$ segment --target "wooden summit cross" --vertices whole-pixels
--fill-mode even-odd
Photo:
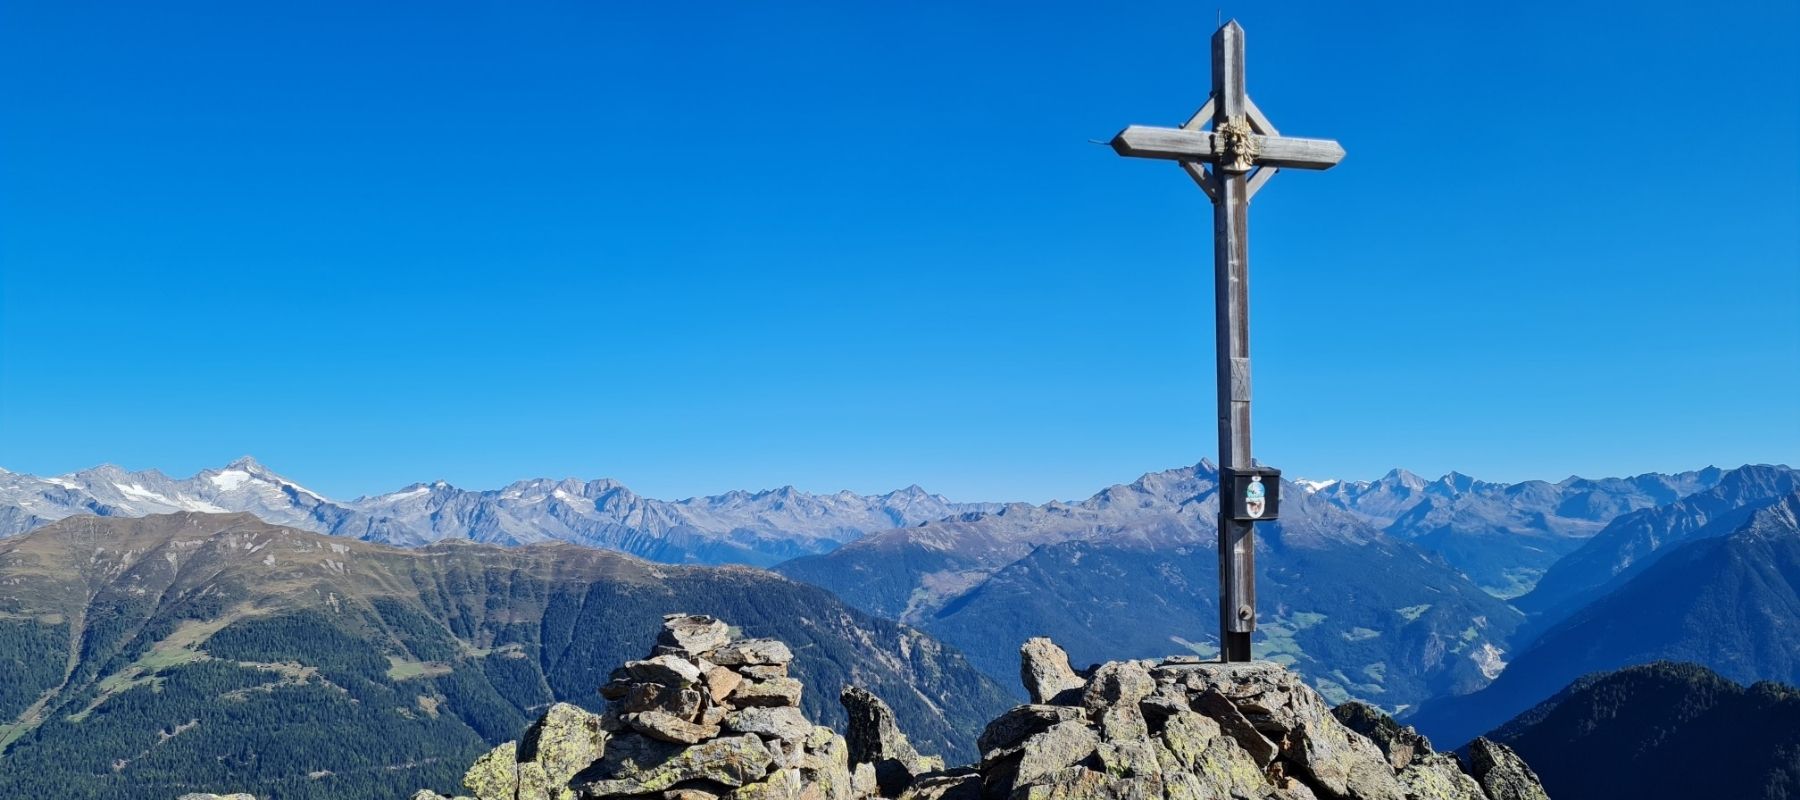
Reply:
[[[1244,84],[1244,29],[1231,20],[1212,36],[1212,86],[1209,101],[1181,128],[1129,126],[1110,142],[1119,155],[1177,161],[1214,203],[1215,302],[1217,321],[1217,380],[1220,446],[1219,523],[1221,648],[1224,662],[1250,661],[1250,637],[1255,628],[1254,522],[1277,518],[1280,470],[1256,468],[1251,456],[1248,309],[1247,215],[1249,199],[1281,168],[1326,169],[1338,164],[1345,152],[1335,141],[1282,137],[1249,98]]]

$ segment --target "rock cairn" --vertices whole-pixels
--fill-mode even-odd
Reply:
[[[807,720],[798,707],[803,687],[787,673],[793,654],[778,640],[733,638],[728,625],[709,616],[670,615],[649,658],[626,663],[600,691],[612,705],[601,715],[558,703],[516,743],[506,743],[480,759],[464,778],[465,786],[483,800],[946,800],[1548,800],[1534,774],[1509,748],[1480,739],[1472,747],[1472,771],[1451,753],[1436,753],[1426,739],[1368,706],[1350,703],[1333,710],[1294,674],[1273,663],[1224,664],[1191,658],[1112,662],[1077,672],[1063,650],[1047,639],[1030,639],[1021,650],[1021,676],[1031,700],[992,721],[979,736],[980,763],[952,769],[912,748],[885,702],[863,688],[845,687],[839,698],[849,716],[848,738]],[[413,800],[446,800],[422,791]]]
[[[799,709],[802,685],[787,673],[794,654],[776,639],[735,639],[726,623],[710,616],[670,614],[650,655],[617,669],[599,693],[612,704],[599,716],[569,704],[556,704],[519,742],[502,745],[479,760],[463,780],[477,800],[568,800],[610,798],[657,798],[664,800],[852,800],[853,790],[846,740],[831,729],[813,724]],[[421,791],[414,800],[435,800],[442,796]],[[871,789],[874,774],[865,770]]]

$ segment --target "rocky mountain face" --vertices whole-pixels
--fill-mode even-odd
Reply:
[[[638,798],[665,800],[861,800],[878,797],[904,800],[1238,798],[1273,800],[1533,800],[1548,797],[1529,767],[1505,744],[1479,740],[1468,768],[1453,754],[1433,752],[1427,740],[1368,708],[1335,712],[1291,673],[1272,663],[1219,664],[1188,657],[1155,661],[1114,661],[1077,673],[1059,647],[1043,638],[1022,647],[1020,672],[1032,701],[995,717],[977,738],[978,761],[955,769],[916,753],[879,696],[851,685],[839,695],[852,721],[848,738],[811,722],[785,699],[805,687],[779,692],[781,701],[748,702],[766,694],[741,689],[763,679],[737,653],[784,653],[777,643],[735,643],[725,638],[725,625],[707,617],[673,616],[651,657],[626,663],[608,689],[618,700],[603,714],[555,706],[516,743],[508,742],[477,761],[462,781],[475,800],[602,800]],[[449,800],[427,788],[413,800]]]
[[[1624,478],[1587,479],[1572,477],[1557,483],[1530,481],[1510,484],[1481,481],[1453,472],[1431,481],[1403,470],[1394,470],[1376,481],[1333,481],[1308,483],[1315,494],[1361,516],[1391,535],[1409,540],[1440,556],[1493,594],[1507,599],[1527,592],[1554,562],[1571,552],[1621,514],[1664,505],[1716,485],[1725,471],[1710,468],[1671,475],[1653,473]]]
[[[379,531],[384,526],[353,509],[337,504],[245,457],[219,469],[206,469],[187,479],[174,479],[156,470],[130,472],[109,464],[57,477],[43,478],[0,470],[0,537],[16,535],[72,515],[89,514],[104,516],[132,517],[180,512],[213,513],[248,512],[267,522],[322,531],[333,529]]]
[[[1563,798],[1629,797],[1644,800],[1682,800],[1705,797],[1775,800],[1800,796],[1800,689],[1765,681],[1743,687],[1697,665],[1660,662],[1586,677],[1489,735],[1508,744],[1529,761],[1550,793]]]
[[[347,501],[328,500],[245,457],[221,469],[205,470],[189,479],[172,479],[156,471],[128,472],[109,465],[50,479],[0,471],[0,536],[14,535],[72,515],[133,516],[184,511],[204,513],[249,512],[266,521],[348,538],[404,546],[419,546],[451,539],[506,545],[561,541],[611,549],[666,563],[736,563],[765,566],[791,557],[827,551],[864,534],[994,507],[989,504],[958,504],[914,486],[881,495],[809,494],[790,487],[755,493],[737,491],[717,496],[665,501],[641,497],[614,480],[525,480],[491,491],[466,491],[443,482],[415,484],[393,493]]]
[[[1487,729],[1524,710],[1581,675],[1659,660],[1693,661],[1743,682],[1768,679],[1800,684],[1800,510],[1800,491],[1791,491],[1764,505],[1739,507],[1717,516],[1697,514],[1695,508],[1713,508],[1717,498],[1696,497],[1663,509],[1654,517],[1676,523],[1678,530],[1705,532],[1719,519],[1737,523],[1729,534],[1669,544],[1642,570],[1623,570],[1624,582],[1540,635],[1491,686],[1468,696],[1441,699],[1427,705],[1411,720],[1422,729],[1453,738]],[[1642,531],[1635,523],[1620,530]]]
[[[1540,629],[1559,620],[1630,579],[1676,547],[1687,542],[1730,534],[1761,507],[1775,501],[1800,486],[1800,474],[1784,466],[1748,465],[1725,474],[1714,487],[1675,502],[1622,515],[1547,572],[1537,588],[1517,600],[1517,606],[1539,617]]]
[[[416,549],[397,549],[272,525],[250,516],[184,513],[136,518],[76,516],[0,543],[0,797],[172,797],[191,790],[230,788],[276,798],[356,798],[399,796],[420,785],[453,782],[471,759],[511,736],[556,701],[599,709],[608,668],[652,646],[663,614],[683,609],[731,617],[738,637],[778,637],[792,649],[785,676],[759,677],[778,694],[796,678],[827,687],[853,683],[881,693],[924,750],[961,758],[973,754],[963,734],[1010,704],[1003,691],[947,646],[912,629],[850,609],[825,592],[756,569],[661,566],[616,553],[558,543],[505,548],[451,541]],[[833,699],[808,696],[796,701],[809,718],[841,726],[848,718]],[[744,669],[770,667],[768,655],[742,655]]]
[[[1001,643],[1049,633],[1086,661],[1112,656],[1151,657],[1179,647],[1206,657],[1217,653],[1216,469],[1204,464],[1149,475],[1131,484],[1112,487],[1080,503],[1021,504],[873,535],[822,556],[800,558],[775,568],[784,574],[831,589],[854,606],[916,624],[965,650],[973,663],[995,678],[1010,674],[1013,654]],[[1376,530],[1354,515],[1289,483],[1278,522],[1258,525],[1259,655],[1295,667],[1335,701],[1358,696],[1399,711],[1437,694],[1471,691],[1485,684],[1504,664],[1506,643],[1523,615],[1480,589],[1439,558]]]

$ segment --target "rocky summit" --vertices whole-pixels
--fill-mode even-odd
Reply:
[[[844,686],[839,697],[850,719],[847,738],[806,718],[798,706],[803,687],[786,673],[792,654],[779,640],[736,638],[727,623],[707,616],[670,615],[652,654],[618,668],[600,692],[613,703],[599,715],[565,704],[555,705],[517,741],[497,747],[471,767],[463,782],[476,800],[868,800],[1207,800],[1543,800],[1547,797],[1530,768],[1507,746],[1481,739],[1472,746],[1472,769],[1452,753],[1435,752],[1426,738],[1368,706],[1349,703],[1334,709],[1293,673],[1272,662],[1227,664],[1190,658],[1113,662],[1075,671],[1062,650],[1048,639],[1032,639],[1021,650],[1021,672],[1032,700],[995,718],[978,737],[979,763],[947,769],[939,758],[917,753],[882,700],[861,687]],[[413,800],[447,800],[423,790]]]

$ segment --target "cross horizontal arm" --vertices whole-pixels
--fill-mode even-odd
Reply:
[[[1133,125],[1120,132],[1110,144],[1119,155],[1182,161],[1216,161],[1218,157],[1212,132]],[[1323,170],[1336,165],[1344,156],[1344,150],[1336,141],[1287,137],[1253,136],[1256,146],[1255,164],[1263,166]]]

